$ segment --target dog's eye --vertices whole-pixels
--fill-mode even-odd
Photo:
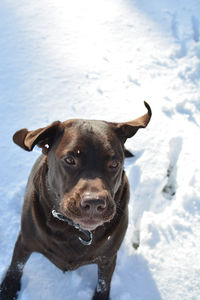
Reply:
[[[119,162],[116,160],[112,160],[110,164],[109,165],[110,168],[115,169],[119,166]]]
[[[76,163],[74,158],[71,156],[69,156],[65,158],[65,162],[69,165],[75,165],[75,163]]]

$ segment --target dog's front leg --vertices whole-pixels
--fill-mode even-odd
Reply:
[[[23,271],[24,266],[29,257],[31,253],[31,252],[24,247],[22,240],[21,235],[20,233],[16,242],[12,259],[11,263],[5,276],[0,286],[0,300],[13,300],[17,299],[17,293],[20,289],[21,285],[20,283]]]
[[[108,300],[109,298],[110,289],[110,285],[112,277],[113,272],[115,268],[116,263],[116,259],[117,255],[113,256],[115,257],[109,258],[102,258],[102,262],[101,260],[98,264],[98,281],[96,289],[93,297],[92,300]]]

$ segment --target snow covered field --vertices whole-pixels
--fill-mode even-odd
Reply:
[[[119,253],[117,265],[112,281],[111,298],[117,300],[200,300],[200,160],[199,156],[200,118],[200,0],[73,0],[38,0],[30,1],[0,0],[0,110],[1,126],[0,163],[1,167],[0,180],[0,277],[2,277],[9,264],[19,228],[21,207],[27,178],[34,161],[39,154],[37,149],[30,153],[24,151],[12,143],[12,136],[15,131],[22,128],[36,129],[58,119],[62,121],[72,117],[79,118],[104,119],[110,121],[126,121],[136,118],[145,112],[144,99],[152,106],[153,117],[147,129],[139,131],[136,136],[127,142],[127,148],[134,153],[136,157],[126,160],[126,168],[131,187],[130,215],[127,235]],[[68,299],[87,300],[91,298],[96,282],[96,266],[86,266],[75,271],[64,274],[40,254],[33,254],[25,267],[19,300],[49,300]],[[132,245],[140,240],[140,246],[136,251]]]

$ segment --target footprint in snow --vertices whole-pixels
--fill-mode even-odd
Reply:
[[[194,16],[192,16],[191,20],[192,24],[193,34],[193,39],[195,42],[199,42],[200,40],[200,31],[199,26],[200,28],[199,20]]]
[[[200,23],[196,16],[192,16],[191,19],[191,32],[190,36],[184,35],[182,37],[181,30],[181,25],[179,21],[178,20],[177,15],[175,12],[172,16],[171,22],[171,26],[172,34],[177,41],[179,42],[180,46],[180,47],[176,52],[174,56],[176,57],[174,58],[182,58],[187,55],[188,51],[187,46],[188,41],[191,40],[192,40],[197,43],[200,41]],[[185,33],[184,29],[183,27],[182,32],[184,32]]]
[[[162,191],[163,194],[166,199],[171,200],[176,193],[177,183],[176,184],[177,169],[177,165],[178,159],[182,149],[182,138],[180,137],[175,137],[177,138],[172,138],[169,143],[170,148],[169,155],[169,165],[167,171],[167,182]]]

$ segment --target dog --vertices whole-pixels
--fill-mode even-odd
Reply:
[[[115,268],[117,253],[123,240],[128,223],[129,184],[124,169],[125,152],[130,157],[124,146],[126,140],[136,134],[138,129],[146,127],[151,118],[151,107],[144,101],[147,110],[146,114],[130,122],[120,123],[92,120],[73,119],[63,122],[57,121],[46,127],[31,131],[23,128],[14,134],[13,139],[16,144],[27,151],[32,151],[36,145],[42,149],[42,155],[38,158],[33,167],[27,183],[21,219],[21,228],[15,246],[11,263],[0,287],[0,300],[12,300],[17,299],[24,266],[32,252],[40,252],[63,271],[73,270],[83,265],[98,264],[98,281],[92,300],[104,300],[109,299],[110,285],[113,272]]]

